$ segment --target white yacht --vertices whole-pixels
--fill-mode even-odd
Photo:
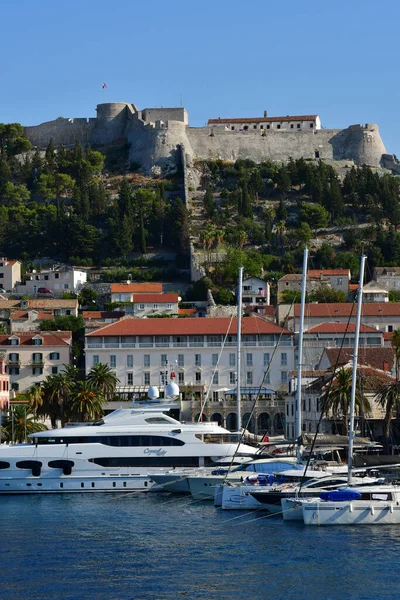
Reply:
[[[148,404],[144,406],[137,405],[129,409],[118,409],[96,423],[81,423],[57,429],[30,434],[30,443],[0,445],[0,494],[72,492],[123,492],[129,490],[149,490],[154,484],[148,473],[152,470],[163,472],[175,467],[198,467],[214,465],[227,460],[235,455],[250,458],[254,456],[256,448],[245,444],[237,445],[237,437],[214,422],[183,423],[166,414],[171,408],[178,408],[177,404]]]

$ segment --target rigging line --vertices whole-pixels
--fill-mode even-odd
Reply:
[[[280,516],[287,512],[294,510],[295,509],[288,509],[286,510],[282,510],[276,513],[270,513],[266,515],[260,516],[253,519],[248,519],[247,521],[243,522],[236,523],[232,526],[234,527],[256,523],[261,520],[267,519],[268,518]]]
[[[251,412],[245,428],[243,430],[239,438],[235,452],[230,463],[228,467],[228,472],[230,471],[235,458],[238,451],[246,430],[250,423],[258,401],[267,376],[269,374],[272,362],[280,344],[281,338],[282,338],[286,323],[289,318],[295,299],[293,299],[286,316],[284,320],[284,327],[281,328],[281,331],[279,336],[278,341],[273,350],[272,355],[266,370],[264,372],[262,380],[255,398]],[[227,473],[222,483],[224,485],[227,477]],[[241,429],[240,424],[238,424],[238,428]],[[237,391],[240,393],[240,390]]]
[[[298,493],[300,492],[303,485],[306,477],[306,473],[310,463],[312,454],[316,443],[317,437],[322,420],[323,416],[325,415],[325,411],[330,392],[332,387],[337,368],[339,363],[341,352],[344,346],[344,342],[350,323],[354,308],[356,304],[356,298],[354,298],[351,309],[346,326],[346,328],[343,334],[341,343],[332,374],[330,379],[328,383],[328,387],[324,395],[324,399],[322,403],[321,409],[321,413],[319,419],[317,423],[315,435],[311,445],[310,451],[307,460],[305,468],[300,483]],[[298,385],[302,383],[298,381]]]
[[[221,357],[224,350],[226,341],[229,334],[232,323],[233,322],[234,314],[232,314],[220,351],[218,357],[217,362],[215,366],[211,376],[211,380],[208,387],[205,398],[201,405],[201,409],[198,421],[201,423],[204,412],[205,407],[208,401],[211,391],[211,386],[212,386],[215,374],[218,368]]]

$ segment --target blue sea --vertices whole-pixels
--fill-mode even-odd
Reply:
[[[0,497],[0,600],[135,600],[139,599],[264,600],[349,600],[400,599],[400,527],[318,528],[283,522],[279,517],[265,517],[266,513],[240,513],[215,509],[211,503],[197,502],[184,496],[131,493],[122,495],[92,494]]]

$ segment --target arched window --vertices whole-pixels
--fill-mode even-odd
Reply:
[[[237,431],[237,417],[236,413],[229,413],[226,418],[226,428],[231,431]]]
[[[271,419],[269,414],[267,413],[261,413],[258,417],[257,421],[258,427],[258,432],[260,435],[264,435],[264,434],[269,432],[271,428]]]

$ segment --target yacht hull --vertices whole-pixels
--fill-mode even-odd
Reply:
[[[222,501],[221,506],[223,510],[264,510],[267,509],[250,494],[250,490],[254,490],[255,486],[243,485],[232,486],[224,485],[222,492]]]
[[[363,500],[356,500],[349,502],[324,502],[320,501],[310,502],[304,502],[302,505],[302,512],[303,520],[306,525],[315,525],[319,526],[328,525],[387,525],[400,524],[400,505],[396,502],[391,502]]]

